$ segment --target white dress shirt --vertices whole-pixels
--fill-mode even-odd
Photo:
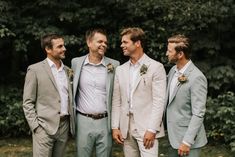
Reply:
[[[78,104],[77,106],[77,110],[83,113],[92,114],[103,113],[107,111],[106,98],[106,84],[107,70],[106,65],[104,61],[104,59],[102,59],[100,63],[96,64],[90,63],[89,60],[88,56],[87,56],[82,67],[79,82],[79,89],[78,87],[79,93],[77,99]]]
[[[129,92],[128,90],[129,95],[130,111],[132,114],[133,110],[132,112],[133,108],[133,104],[134,105],[132,100],[133,98],[134,87],[135,83],[140,76],[140,69],[143,64],[143,60],[144,61],[146,55],[145,54],[134,64],[129,60],[130,65],[129,76]]]
[[[62,116],[70,114],[68,112],[68,83],[66,74],[64,69],[64,65],[61,61],[61,66],[58,70],[55,64],[48,58],[47,59],[48,63],[50,67],[55,80],[57,85],[58,90],[60,95],[61,101],[61,106],[60,115]]]
[[[178,70],[176,66],[175,71],[175,73],[171,81],[170,87],[169,100],[172,98],[173,94],[174,91],[178,84],[179,83],[178,78],[179,77],[184,74],[184,73],[188,67],[189,67],[192,62],[191,60],[185,65],[184,66],[184,67],[179,70]]]

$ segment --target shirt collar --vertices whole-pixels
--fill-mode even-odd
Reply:
[[[176,72],[182,74],[185,72],[192,62],[190,59],[187,64],[183,65],[185,66],[179,70],[178,70],[176,66],[175,70]]]
[[[55,63],[51,60],[52,59],[46,58],[48,63],[50,67],[50,68],[55,67],[56,69],[56,67]],[[64,65],[62,61],[61,62],[61,66],[58,70],[65,68],[64,67]]]
[[[96,64],[90,62],[88,56],[88,54],[86,58],[85,57],[84,65],[88,65],[88,64],[96,66],[101,65],[106,66],[105,62],[104,57],[102,59],[100,63]]]
[[[146,54],[144,53],[142,57],[141,55],[141,57],[134,65],[129,59],[129,62],[131,66],[138,65],[143,65],[144,63],[145,57],[146,59]]]

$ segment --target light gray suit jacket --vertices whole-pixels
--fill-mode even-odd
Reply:
[[[120,64],[119,61],[117,61],[107,57],[104,57],[104,61],[107,66],[110,62],[113,65],[114,69],[112,72],[108,72],[108,69],[107,72],[106,89],[107,95],[106,100],[107,104],[108,120],[108,128],[111,133],[111,107],[112,103],[113,87],[114,76],[116,67]],[[76,99],[78,93],[79,95],[78,91],[79,81],[82,68],[82,67],[87,56],[88,55],[86,55],[81,57],[77,57],[73,59],[72,58],[72,63],[71,65],[73,70],[75,74],[74,73],[73,86],[73,94],[74,100],[77,100]],[[76,111],[76,106],[79,105],[76,101],[75,101],[74,102],[74,107]]]
[[[23,98],[23,108],[25,116],[32,131],[40,125],[49,135],[54,135],[57,131],[59,126],[60,120],[60,113],[61,103],[60,105],[61,100],[57,86],[50,67],[46,59],[38,63],[32,65],[28,67],[27,73],[25,79]],[[73,106],[72,91],[72,87],[68,75],[69,68],[65,66],[65,70],[67,75],[68,85],[69,104],[70,124],[70,131],[73,136],[75,133],[75,128],[74,113],[72,108]]]
[[[148,68],[146,74],[140,75],[140,73],[134,85],[134,90],[132,98],[133,110],[133,115],[134,119],[139,135],[143,138],[145,133],[148,129],[157,130],[156,138],[164,136],[164,129],[162,123],[162,118],[164,107],[164,102],[166,86],[166,74],[164,68],[162,64],[150,58],[146,55],[143,62]],[[130,104],[129,87],[130,82],[129,75],[130,64],[131,63],[127,62],[117,68],[116,71],[114,85],[113,101],[112,112],[112,128],[119,128],[122,134],[123,138],[127,138],[127,136],[129,125],[129,108]]]
[[[178,83],[174,91],[171,99],[169,99],[169,93],[171,81],[175,73],[176,65],[171,69],[168,75],[168,81],[166,101],[166,119],[168,135],[170,143],[173,148],[178,149],[182,141],[192,144],[192,148],[198,148],[204,146],[207,142],[206,134],[203,123],[205,111],[206,111],[207,86],[207,81],[205,77],[201,71],[192,63],[186,70],[184,74],[187,78],[187,82],[183,83]]]

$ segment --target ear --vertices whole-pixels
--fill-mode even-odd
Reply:
[[[183,50],[182,52],[181,50],[178,54],[179,58],[183,58],[184,56]]]
[[[139,40],[135,42],[136,47],[140,47],[141,45],[141,44],[140,40]]]
[[[52,49],[48,47],[45,47],[45,51],[48,53],[50,53]]]
[[[85,41],[87,42],[86,43],[88,47],[90,47],[90,43],[91,43],[89,39]]]

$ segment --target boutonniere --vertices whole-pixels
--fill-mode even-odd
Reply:
[[[110,63],[109,63],[106,65],[108,73],[111,72],[111,74],[114,70],[114,66]]]
[[[68,77],[71,82],[73,81],[73,77],[74,73],[72,69],[69,68],[67,72],[68,72]]]
[[[140,76],[141,76],[147,73],[148,67],[144,64],[143,64],[140,69]]]
[[[183,84],[183,83],[187,82],[188,78],[183,74],[182,75],[178,77],[178,79],[179,83]]]

